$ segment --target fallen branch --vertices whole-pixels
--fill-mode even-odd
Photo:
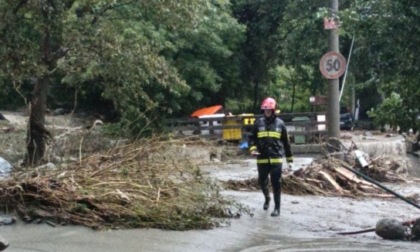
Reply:
[[[368,229],[361,230],[357,231],[344,232],[340,232],[336,234],[343,235],[352,235],[365,233],[372,232],[373,232],[377,229],[375,228],[370,228]]]

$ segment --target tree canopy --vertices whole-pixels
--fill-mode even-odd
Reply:
[[[401,108],[395,116],[399,126],[405,129],[418,127],[415,120],[420,103],[419,81],[417,77],[420,33],[420,3],[414,0],[340,0],[339,13],[330,13],[329,8],[319,1],[311,1],[193,0],[132,1],[126,0],[69,0],[11,1],[5,0],[0,3],[0,90],[2,107],[19,106],[30,101],[36,90],[46,92],[45,107],[51,108],[65,106],[74,109],[94,110],[106,114],[128,133],[135,136],[159,129],[165,118],[189,115],[194,109],[216,104],[223,104],[227,110],[237,113],[256,111],[263,96],[272,96],[277,99],[283,111],[310,111],[309,96],[326,94],[326,81],[319,71],[319,60],[327,50],[327,33],[322,27],[323,18],[333,15],[340,19],[340,52],[349,59],[352,38],[354,42],[342,106],[350,106],[350,87],[356,91],[356,98],[361,101],[363,115],[395,112],[380,106],[382,102],[399,96]]]

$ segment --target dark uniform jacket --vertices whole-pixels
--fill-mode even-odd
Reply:
[[[293,158],[289,141],[286,127],[284,123],[281,119],[276,116],[274,116],[267,118],[263,116],[255,121],[253,130],[250,141],[250,151],[256,150],[261,154],[257,156],[257,164],[276,164],[283,162],[282,158],[286,156],[288,162],[293,162]]]

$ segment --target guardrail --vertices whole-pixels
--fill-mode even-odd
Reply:
[[[251,115],[242,115],[228,116],[209,118],[195,118],[169,119],[167,122],[167,131],[169,131],[180,137],[184,136],[197,135],[208,138],[236,142],[246,140],[251,133],[255,119],[263,115]],[[325,114],[321,113],[282,113],[284,114],[277,115],[285,122],[291,142],[295,144],[316,143],[322,142],[322,141],[326,134],[326,129]]]

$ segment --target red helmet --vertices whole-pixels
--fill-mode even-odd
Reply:
[[[264,99],[261,105],[261,110],[275,110],[276,106],[276,102],[273,98],[269,97],[265,99]]]

